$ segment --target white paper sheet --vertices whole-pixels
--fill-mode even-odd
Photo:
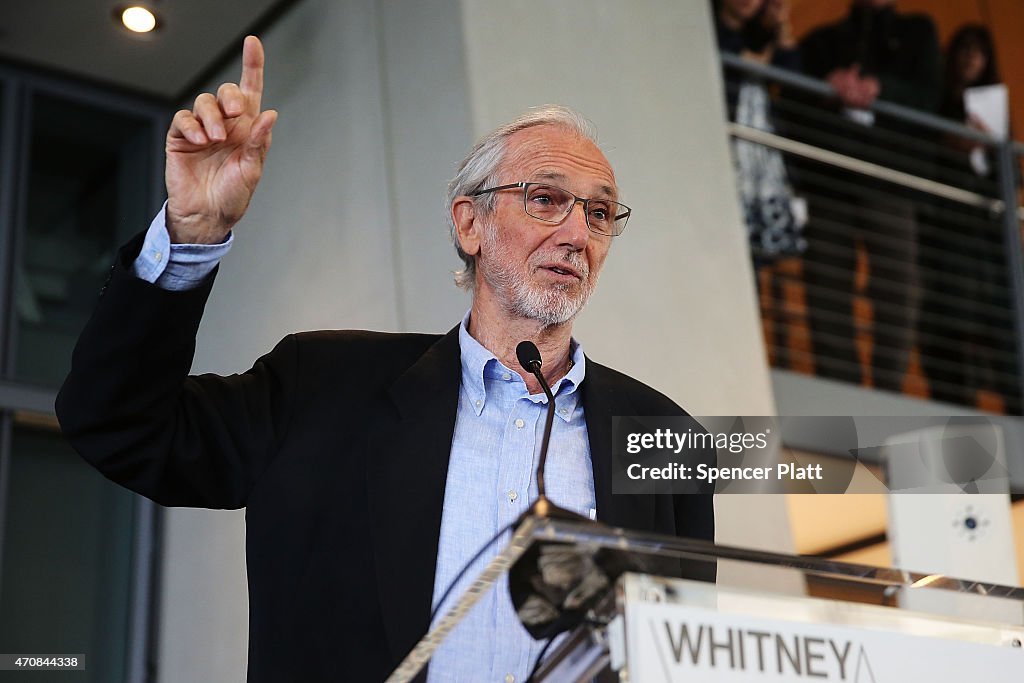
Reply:
[[[964,103],[966,112],[980,119],[994,137],[1004,140],[1008,137],[1009,129],[1008,102],[1008,92],[1006,86],[1002,84],[967,88],[964,92]]]

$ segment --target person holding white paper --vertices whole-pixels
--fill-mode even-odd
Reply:
[[[953,404],[976,405],[978,389],[984,388],[1002,394],[1006,413],[1021,414],[1013,326],[1001,221],[982,210],[951,203],[940,208],[921,231],[920,266],[923,290],[919,337],[922,367],[933,399]],[[997,139],[1005,139],[1009,135],[1006,89],[999,76],[993,40],[988,28],[978,24],[966,24],[953,35],[946,52],[946,69],[940,114]],[[993,146],[962,136],[945,134],[938,137],[941,181],[987,196],[998,196],[1000,188]]]

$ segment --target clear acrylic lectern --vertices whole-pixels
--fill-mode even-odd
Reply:
[[[847,681],[851,683],[979,681],[1006,683],[1024,681],[1024,589],[806,557],[755,551],[705,542],[612,528],[593,522],[526,517],[504,547],[387,680],[412,681],[458,622],[505,574],[516,610],[529,633],[545,639],[561,632],[533,677],[539,681],[617,681],[635,683],[682,681]]]

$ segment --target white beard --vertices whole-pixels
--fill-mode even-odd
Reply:
[[[534,252],[526,266],[525,273],[517,268],[510,250],[497,239],[497,226],[489,222],[483,231],[482,248],[477,267],[505,310],[513,315],[537,321],[547,326],[560,325],[571,321],[582,309],[587,302],[597,283],[597,275],[591,276],[588,264],[581,252],[564,249],[546,253]],[[528,278],[540,264],[564,261],[581,275],[581,283],[575,288],[570,285],[554,284],[543,287],[531,283]]]

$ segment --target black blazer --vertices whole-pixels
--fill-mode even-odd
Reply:
[[[461,372],[457,327],[445,335],[391,334],[356,331],[311,332],[288,336],[243,375],[187,377],[193,358],[196,333],[214,275],[195,291],[169,292],[135,278],[130,267],[142,244],[139,237],[121,251],[94,312],[75,349],[71,371],[58,396],[56,410],[63,432],[77,451],[108,478],[163,505],[246,510],[246,553],[250,603],[249,681],[383,680],[428,628],[448,459],[454,430]],[[613,525],[711,539],[714,528],[711,496],[612,496],[611,491],[611,415],[684,415],[673,401],[640,383],[587,358],[587,375],[580,388],[587,420],[599,520]]]

